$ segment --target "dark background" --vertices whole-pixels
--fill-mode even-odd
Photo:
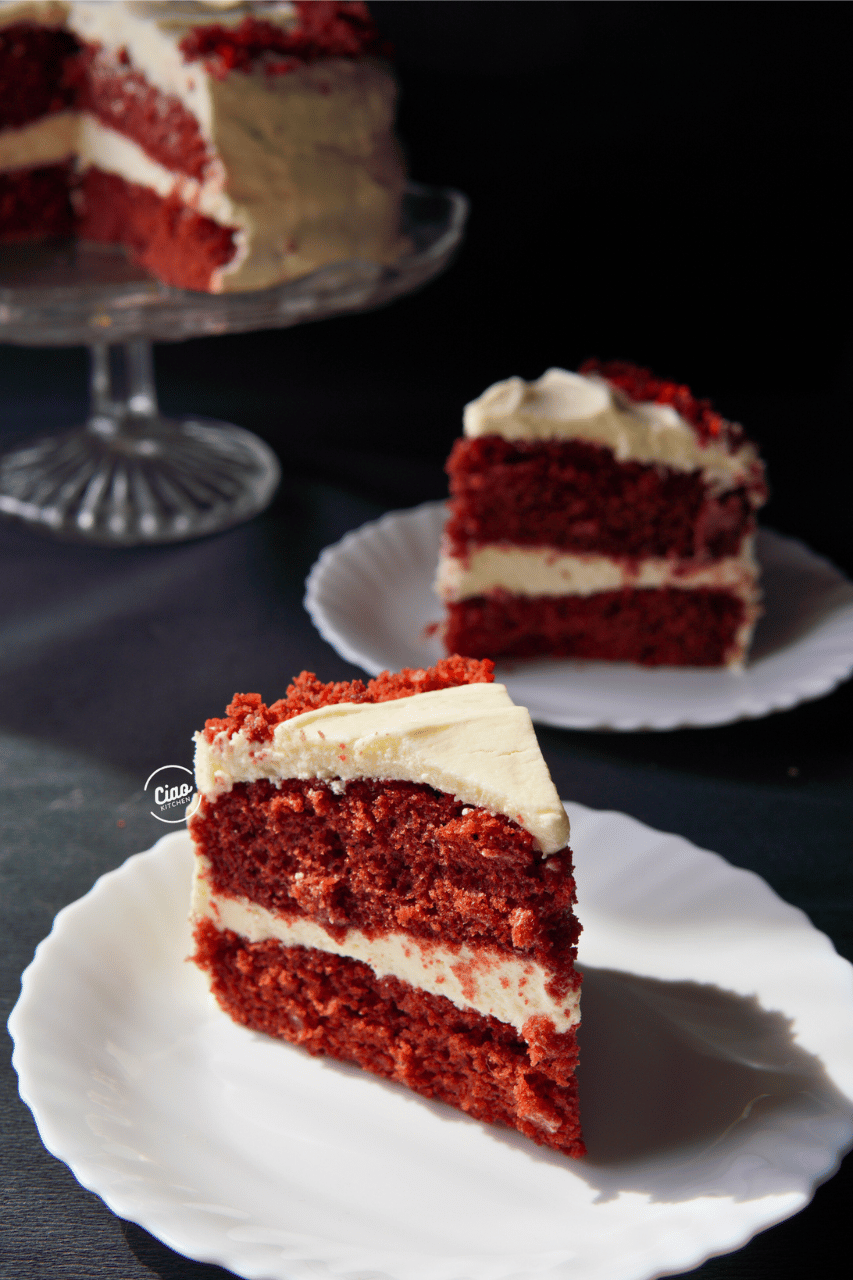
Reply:
[[[61,545],[11,524],[0,523],[0,901],[5,1014],[18,996],[18,977],[60,906],[86,892],[97,876],[161,834],[143,802],[143,779],[166,760],[190,763],[189,734],[241,687],[275,698],[304,665],[328,680],[361,675],[320,640],[300,606],[304,577],[321,548],[382,511],[444,495],[443,465],[467,400],[512,373],[534,379],[552,364],[573,368],[588,355],[634,359],[705,394],[760,441],[774,493],[763,519],[851,571],[850,295],[851,7],[840,3],[373,3],[372,12],[396,47],[401,91],[399,130],[414,179],[461,188],[473,201],[467,239],[451,270],[420,293],[378,312],[275,332],[197,340],[156,349],[163,408],[232,420],[257,432],[277,449],[286,475],[271,511],[242,529],[182,547],[113,551]],[[540,742],[561,794],[596,807],[620,809],[756,870],[852,958],[853,684],[835,692],[782,714],[708,730],[626,735],[541,729]],[[224,1273],[180,1258],[136,1226],[119,1222],[44,1151],[7,1068],[2,1094],[5,1131],[0,1275],[14,1277],[209,1280]],[[853,1173],[850,1158],[804,1212],[700,1270],[702,1280],[834,1280],[850,1273],[844,1254]],[[83,350],[28,350],[0,346],[0,443],[80,422],[87,411],[87,358]]]
[[[370,8],[396,49],[401,87],[399,128],[413,178],[464,190],[473,200],[468,238],[453,270],[420,294],[381,312],[277,332],[200,340],[158,348],[158,370],[164,406],[238,421],[271,441],[291,471],[331,479],[398,506],[445,493],[442,463],[460,424],[461,407],[494,381],[516,374],[534,378],[552,364],[573,369],[587,356],[635,359],[713,399],[720,411],[743,422],[764,450],[774,494],[764,520],[850,567],[849,475],[853,454],[849,384],[852,371],[849,166],[853,145],[850,6],[842,3],[398,3],[377,1]],[[0,357],[4,381],[16,391],[20,426],[84,413],[86,365],[84,352],[27,353],[6,349]]]

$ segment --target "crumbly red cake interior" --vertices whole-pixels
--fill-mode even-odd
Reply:
[[[210,156],[209,148],[202,135],[197,118],[176,95],[168,95],[149,82],[143,74],[130,65],[126,51],[122,62],[96,46],[86,46],[69,65],[68,75],[76,87],[78,109],[87,111],[109,128],[139,143],[150,157],[168,169],[202,181]]]
[[[70,163],[46,166],[27,170],[16,170],[0,174],[0,240],[10,243],[66,237],[72,233],[74,216],[69,195],[72,167]]]
[[[569,552],[631,557],[666,557],[709,559],[738,554],[743,538],[755,529],[754,506],[749,487],[741,486],[720,495],[710,490],[699,471],[682,472],[634,462],[620,462],[604,447],[578,440],[537,442],[508,440],[494,435],[457,439],[447,463],[452,503],[446,530],[449,554],[459,556],[484,543],[510,543],[528,547],[546,546]]]
[[[211,272],[230,261],[235,251],[233,231],[192,210],[174,196],[163,198],[151,189],[127,182],[118,176],[93,168],[86,170],[74,199],[78,210],[77,233],[82,239],[126,245],[140,263],[165,283],[180,288],[202,290],[208,289]]]
[[[406,782],[350,781],[339,795],[323,782],[289,779],[276,787],[265,780],[235,786],[210,806],[205,800],[191,823],[195,842],[212,863],[211,884],[217,893],[246,898],[282,916],[307,916],[342,940],[350,926],[373,936],[401,928],[421,941],[482,945],[539,962],[553,974],[547,989],[558,999],[576,982],[572,965],[579,928],[566,926],[576,894],[569,851],[544,859],[530,835],[511,820],[466,805],[425,785]]]
[[[67,61],[78,46],[74,37],[63,30],[22,22],[0,27],[0,129],[16,129],[74,105],[74,89],[66,75]],[[0,240],[8,243],[66,237],[72,233],[74,216],[69,196],[73,173],[70,162],[0,172]]]
[[[20,21],[0,28],[0,128],[18,128],[41,117],[73,106],[76,91],[66,75],[67,61],[78,47],[74,36],[63,30]]]
[[[745,619],[744,601],[729,592],[701,588],[690,590],[659,588],[599,592],[588,596],[517,596],[501,591],[448,604],[444,643],[458,652],[522,658],[543,655],[640,663],[646,665],[722,666],[728,659],[734,638]]]
[[[574,1030],[557,1035],[548,1019],[534,1017],[524,1026],[525,1038],[497,1019],[460,1009],[445,998],[421,992],[390,976],[379,980],[366,964],[318,951],[271,942],[249,943],[204,921],[196,930],[196,962],[211,975],[212,989],[219,1003],[235,1020],[251,1028],[295,1043],[312,1053],[354,1063],[382,1077],[402,1083],[419,1094],[451,1104],[480,1120],[514,1127],[533,1140],[577,1157],[584,1154],[574,1073],[578,1054]]]

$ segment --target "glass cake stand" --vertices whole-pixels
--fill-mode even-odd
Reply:
[[[153,374],[151,342],[282,327],[378,307],[414,290],[443,271],[461,240],[469,204],[459,192],[408,184],[402,205],[402,229],[409,248],[390,266],[356,260],[331,265],[308,276],[268,290],[220,295],[187,292],[160,284],[112,247],[70,243],[0,247],[0,342],[39,346],[88,345],[91,353],[91,404],[87,423],[62,434],[45,435],[0,457],[0,512],[60,538],[114,546],[178,542],[218,531],[256,515],[269,504],[281,476],[277,457],[265,443],[241,427],[208,419],[171,420],[159,412]]]

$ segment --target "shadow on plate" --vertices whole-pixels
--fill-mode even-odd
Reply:
[[[703,1196],[718,1196],[740,1201],[805,1193],[830,1174],[853,1138],[853,1104],[833,1084],[820,1060],[797,1044],[790,1020],[780,1013],[764,1009],[754,997],[744,997],[709,984],[667,981],[589,966],[584,968],[579,1080],[581,1116],[589,1155],[578,1162],[502,1127],[481,1124],[442,1102],[418,1099],[446,1124],[479,1124],[492,1140],[513,1148],[529,1160],[547,1164],[581,1178],[597,1191],[599,1204],[630,1190],[647,1196],[651,1202],[677,1203]],[[363,1075],[355,1065],[322,1059],[323,1069],[356,1077]],[[374,1078],[374,1084],[413,1097],[403,1085]]]
[[[853,585],[828,562],[809,553],[796,541],[786,539],[782,545],[777,537],[760,529],[757,542],[757,552],[762,572],[761,579],[764,613],[758,624],[749,657],[750,665],[796,642],[822,623],[838,610],[853,603]]]
[[[123,1221],[121,1225],[123,1234],[131,1251],[147,1270],[165,1280],[232,1280],[234,1273],[214,1264],[195,1261],[175,1252],[135,1223]]]
[[[740,1200],[804,1189],[832,1171],[814,1169],[814,1146],[832,1146],[832,1133],[850,1139],[851,1103],[834,1087],[820,1060],[797,1044],[789,1018],[761,1007],[756,999],[690,981],[669,982],[618,971],[587,967],[584,974],[579,1080],[582,1119],[589,1156],[571,1167],[607,1200],[632,1189],[661,1202],[683,1201],[700,1195],[724,1195]],[[562,1157],[536,1150],[535,1156],[556,1164]],[[506,1139],[519,1146],[523,1140],[513,1136]]]

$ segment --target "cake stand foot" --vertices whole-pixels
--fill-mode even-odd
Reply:
[[[59,435],[41,438],[0,458],[0,511],[56,537],[110,546],[128,546],[178,542],[214,533],[251,518],[269,505],[281,476],[275,453],[252,433],[230,424],[196,417],[175,422],[159,413],[154,385],[151,345],[147,340],[133,340],[113,349],[105,345],[92,346],[91,413],[86,425]]]

